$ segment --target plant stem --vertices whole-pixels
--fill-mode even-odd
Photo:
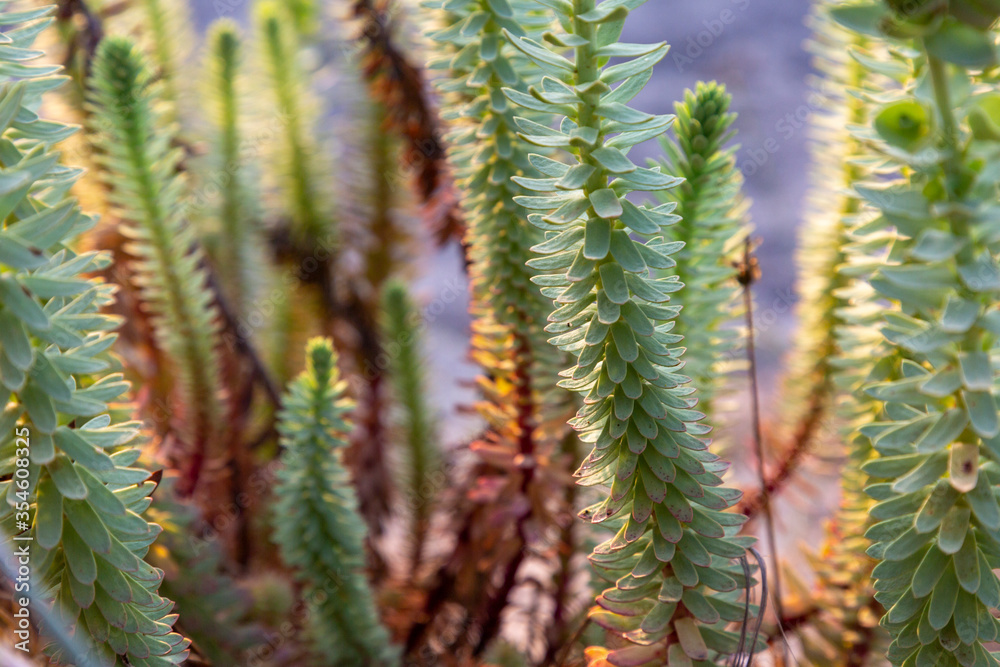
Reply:
[[[946,146],[953,152],[952,159],[957,158],[958,137],[957,126],[953,113],[945,63],[936,57],[928,54],[928,63],[935,100],[942,121],[943,133]]]
[[[775,613],[779,622],[784,617],[778,546],[775,534],[774,524],[764,464],[765,460],[760,415],[760,404],[754,333],[753,304],[751,286],[755,278],[755,268],[752,253],[752,240],[748,237],[745,242],[742,270],[740,281],[743,285],[743,294],[747,331],[747,354],[749,365],[748,371],[751,388],[751,401],[752,407],[751,416],[755,453],[758,460],[758,472],[762,496],[762,504],[769,546],[774,566],[774,587]]]
[[[928,64],[935,101],[942,124],[942,136],[947,153],[945,165],[945,181],[949,200],[955,200],[962,168],[959,146],[959,134],[953,111],[946,66],[944,62],[930,53],[925,44],[924,49],[927,54]],[[963,219],[957,221],[953,215],[948,218],[955,232],[964,236],[968,229]],[[967,245],[963,252],[969,252],[971,247]]]

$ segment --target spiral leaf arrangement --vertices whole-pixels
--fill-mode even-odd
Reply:
[[[732,128],[736,115],[728,112],[732,98],[721,85],[712,82],[698,84],[694,91],[685,91],[684,102],[676,104],[676,140],[660,139],[667,158],[660,171],[684,177],[683,184],[659,194],[664,202],[677,202],[675,213],[681,218],[676,224],[664,228],[665,240],[684,243],[684,247],[672,256],[678,265],[664,273],[677,276],[686,287],[684,307],[677,319],[676,333],[685,337],[685,373],[700,392],[699,407],[711,417],[712,399],[720,387],[726,370],[726,358],[735,348],[735,331],[724,327],[734,319],[739,290],[734,262],[739,243],[745,236],[746,205],[741,194],[742,178],[735,166],[734,149],[726,146],[736,133]]]
[[[561,386],[580,393],[586,403],[571,423],[594,449],[577,472],[584,486],[610,485],[610,496],[581,514],[594,523],[610,523],[618,532],[594,551],[591,562],[613,585],[598,598],[591,620],[631,641],[624,649],[589,649],[592,665],[713,664],[740,650],[738,636],[725,630],[725,621],[743,621],[745,608],[736,602],[740,587],[749,584],[737,563],[753,540],[733,536],[745,517],[725,511],[739,499],[740,492],[723,487],[720,475],[728,465],[708,450],[705,426],[687,377],[681,376],[680,337],[672,332],[679,309],[667,302],[682,286],[676,276],[660,277],[649,272],[675,268],[674,255],[683,244],[664,240],[662,227],[676,222],[674,202],[651,208],[632,203],[627,196],[636,191],[662,191],[676,186],[681,180],[654,168],[637,167],[627,155],[635,144],[661,135],[673,121],[673,116],[652,116],[626,106],[650,79],[652,67],[665,56],[668,46],[618,43],[623,23],[642,0],[547,2],[565,33],[546,34],[546,44],[507,33],[514,45],[546,74],[528,93],[505,89],[509,101],[561,120],[556,127],[523,118],[516,119],[524,140],[541,147],[563,149],[572,159],[571,165],[532,155],[531,162],[544,178],[514,178],[533,193],[516,201],[530,211],[529,221],[547,233],[530,265],[544,274],[535,279],[557,306],[548,319],[551,342],[573,356],[577,364],[563,373]],[[613,56],[624,62],[606,65]]]
[[[162,125],[158,105],[159,98],[144,57],[129,39],[108,37],[100,46],[94,64],[90,100],[95,126],[94,144],[101,152],[102,176],[111,190],[110,200],[127,225],[131,240],[126,249],[136,260],[131,265],[145,304],[152,314],[157,344],[176,370],[182,406],[188,411],[178,427],[191,451],[189,487],[196,483],[204,461],[218,446],[223,403],[216,345],[220,326],[193,229],[185,219],[185,180],[176,172],[180,153],[171,147],[175,127]]]
[[[74,128],[36,116],[43,94],[62,84],[56,67],[31,64],[44,54],[31,48],[35,38],[50,22],[51,7],[13,13],[6,2],[0,4],[4,46],[0,54],[0,128],[4,167],[0,198],[0,380],[10,397],[0,417],[0,520],[6,540],[12,535],[31,536],[32,582],[38,582],[42,599],[54,602],[57,617],[73,632],[74,654],[68,654],[55,644],[47,649],[56,661],[85,652],[91,664],[110,667],[117,664],[159,667],[185,662],[190,642],[171,630],[177,616],[170,613],[173,603],[157,595],[163,573],[142,560],[161,529],[142,517],[155,487],[147,471],[135,466],[141,452],[130,444],[138,438],[140,423],[115,418],[108,405],[130,390],[120,374],[107,373],[113,362],[108,354],[119,320],[100,311],[113,302],[113,288],[85,275],[108,265],[108,255],[98,252],[77,253],[71,249],[72,242],[95,225],[95,219],[82,213],[68,193],[82,172],[60,165],[53,146],[74,132]]]
[[[306,600],[310,607],[308,622],[316,665],[352,666],[366,664],[392,666],[400,660],[380,622],[364,573],[364,524],[357,513],[357,502],[349,476],[341,461],[349,425],[345,417],[352,405],[343,395],[346,387],[336,369],[336,357],[329,340],[313,338],[307,346],[307,368],[291,385],[285,397],[279,425],[283,449],[275,492],[277,499],[272,522],[274,538],[286,563],[296,569],[307,589]]]
[[[513,178],[536,173],[528,158],[533,148],[519,137],[515,116],[530,113],[507,100],[502,91],[507,88],[526,93],[529,83],[539,77],[539,69],[511,45],[512,36],[538,35],[551,21],[530,2],[499,3],[475,0],[463,4],[430,2],[447,27],[430,33],[440,54],[430,67],[445,71],[448,77],[439,86],[451,109],[444,115],[448,125],[449,159],[456,173],[468,224],[467,244],[473,295],[472,310],[476,318],[478,354],[495,359],[496,363],[484,363],[487,369],[500,364],[506,369],[500,380],[513,386],[514,400],[523,403],[518,408],[530,429],[540,425],[538,400],[551,405],[565,402],[562,395],[554,395],[550,388],[563,361],[551,352],[542,325],[549,309],[545,298],[531,280],[539,272],[527,265],[532,247],[543,240],[543,231],[525,223],[528,211],[517,203],[517,197],[531,193]]]
[[[767,495],[743,499],[721,481],[728,464],[709,451],[708,427],[737,333],[731,253],[746,236],[729,96],[717,83],[698,84],[670,115],[654,116],[631,107],[668,46],[621,43],[622,27],[644,0],[427,0],[449,140],[449,168],[421,68],[399,45],[401,21],[390,0],[352,0],[360,59],[342,58],[325,49],[316,0],[256,3],[254,43],[244,48],[232,23],[217,24],[209,36],[209,155],[184,160],[176,121],[201,129],[185,75],[180,5],[164,0],[65,2],[60,11],[67,61],[92,74],[87,114],[104,189],[76,188],[80,171],[61,166],[53,150],[73,129],[38,117],[43,94],[59,86],[58,68],[38,66],[33,40],[47,26],[46,10],[9,13],[0,2],[0,382],[7,392],[0,428],[0,527],[33,543],[33,590],[43,603],[47,653],[58,663],[161,666],[184,662],[189,649],[161,592],[178,600],[198,658],[243,663],[300,600],[304,632],[275,659],[321,665],[398,665],[402,660],[379,616],[405,644],[406,664],[569,664],[581,650],[589,667],[751,665],[754,657],[752,539],[737,533]],[[781,418],[794,428],[766,489],[776,488],[817,441],[844,433],[843,501],[817,556],[809,603],[778,619],[811,665],[917,667],[997,667],[1000,602],[1000,413],[996,404],[1000,289],[998,205],[1000,110],[997,39],[1000,0],[816,0],[814,49],[823,110],[814,126],[816,173],[800,258],[802,326]],[[485,425],[447,503],[432,495],[439,450],[423,396],[412,305],[402,284],[389,282],[403,253],[397,182],[411,177],[439,239],[461,233],[458,200],[469,223],[464,241],[472,287],[472,355],[482,368],[475,411]],[[355,171],[363,207],[333,206],[323,154],[310,139],[319,117],[301,55],[363,69],[369,168]],[[159,485],[138,465],[138,425],[117,402],[128,390],[109,351],[118,322],[108,308],[132,315],[122,332],[126,360],[155,358],[165,382],[139,394],[148,407],[173,390],[176,432],[192,456],[168,461],[189,474]],[[283,403],[253,345],[238,345],[222,359],[219,314],[231,330],[257,316],[285,340],[260,340],[285,368],[287,341],[322,327],[335,337],[346,374],[366,375],[347,455],[350,408],[331,342],[316,338]],[[395,380],[401,448],[408,450],[414,538],[409,577],[399,577],[375,532],[395,506],[387,463],[383,381]],[[240,74],[241,53],[253,54],[269,84],[272,159],[248,160]],[[580,513],[604,539],[590,554],[600,582],[589,634],[577,633],[579,548],[567,510],[585,495],[599,501]],[[193,489],[206,460],[218,453],[230,476],[199,488],[202,508],[179,499],[150,509],[150,498]],[[92,246],[131,255],[134,278],[116,305],[113,287],[96,278],[111,262]],[[263,300],[257,280],[269,263],[268,244],[290,280]],[[116,223],[99,231],[69,193],[108,205]],[[636,145],[659,137],[666,157],[640,167],[632,160]],[[185,174],[193,166],[196,185],[221,187],[198,210]],[[258,212],[254,161],[277,196]],[[274,493],[260,461],[270,452],[281,453]],[[563,463],[577,461],[579,441],[592,449],[571,482]],[[218,294],[199,247],[199,231],[221,278]],[[130,41],[102,36],[125,31],[148,47],[150,67]],[[424,548],[438,532],[447,533],[448,553]],[[258,551],[271,536],[286,567]],[[255,399],[259,381],[281,417]],[[376,594],[365,576],[366,557],[380,583]],[[515,617],[528,631],[504,636]],[[222,539],[217,559],[200,557]],[[254,225],[267,216],[267,240]]]
[[[512,47],[504,29],[523,36],[525,30],[545,25],[545,19],[530,11],[528,2],[500,3],[476,0],[463,3],[450,3],[446,12],[439,1],[434,3],[447,27],[430,32],[439,54],[430,67],[447,72],[447,78],[438,85],[450,105],[444,117],[448,123],[449,157],[464,195],[462,201],[467,217],[475,297],[489,308],[495,320],[508,326],[520,326],[541,320],[548,308],[530,280],[534,272],[525,265],[531,256],[530,248],[541,239],[541,231],[523,223],[527,214],[513,199],[526,192],[511,177],[533,172],[528,157],[530,147],[519,139],[514,118],[517,108],[502,95],[503,86],[525,91],[533,66]]]
[[[486,368],[497,375],[498,383],[510,387],[511,391],[485,386],[485,394],[494,393],[494,399],[509,399],[513,419],[521,433],[508,433],[514,442],[520,437],[533,442],[531,431],[541,425],[542,403],[552,408],[566,400],[551,390],[562,360],[550,350],[542,324],[549,309],[547,300],[531,281],[538,271],[527,266],[532,247],[543,240],[543,231],[525,223],[528,211],[517,202],[517,197],[531,192],[516,181],[515,177],[536,173],[528,158],[532,147],[519,137],[515,115],[527,113],[504,97],[505,87],[526,94],[528,85],[540,75],[537,67],[512,46],[513,36],[538,35],[551,21],[531,1],[497,2],[473,0],[462,3],[427,2],[445,27],[429,33],[439,55],[432,61],[431,68],[444,71],[447,76],[439,86],[451,109],[444,115],[448,125],[449,158],[463,194],[462,203],[468,222],[467,244],[473,295],[472,311],[476,318],[475,351]],[[531,450],[521,454],[534,455],[534,444],[525,443]]]
[[[542,231],[526,223],[527,212],[515,198],[531,193],[512,178],[536,174],[528,157],[533,148],[519,137],[515,116],[527,113],[505,98],[505,86],[525,93],[541,71],[511,44],[511,36],[539,36],[552,21],[534,2],[471,0],[460,3],[435,1],[425,3],[436,23],[429,33],[436,53],[429,67],[442,73],[439,88],[448,106],[443,114],[448,131],[449,160],[455,174],[467,223],[466,245],[472,291],[473,357],[484,371],[477,381],[481,398],[474,407],[487,426],[485,434],[469,446],[477,456],[477,466],[468,485],[459,541],[435,590],[448,589],[450,580],[463,583],[451,594],[468,609],[478,633],[471,646],[474,658],[483,653],[500,632],[502,611],[518,597],[513,590],[524,583],[532,553],[542,557],[571,547],[553,544],[549,536],[560,535],[558,521],[569,509],[555,489],[568,483],[558,449],[568,429],[569,394],[553,386],[566,359],[548,344],[543,325],[550,306],[531,279],[539,272],[527,266],[532,247],[545,239]],[[564,568],[543,591],[554,599],[557,620],[549,628],[538,624],[522,641],[528,645],[563,622],[557,619],[564,614],[568,573]],[[496,584],[483,586],[476,583],[481,576]]]
[[[861,427],[880,456],[862,467],[874,480],[867,493],[877,501],[870,513],[878,521],[866,534],[875,543],[868,552],[880,561],[874,570],[876,598],[889,611],[881,621],[894,638],[887,655],[894,665],[997,665],[985,645],[998,637],[998,622],[991,611],[1000,607],[1000,585],[993,570],[1000,566],[1000,507],[995,490],[1000,478],[1000,426],[994,394],[996,372],[990,352],[1000,331],[994,323],[1000,283],[991,213],[996,194],[995,180],[983,166],[996,159],[996,138],[982,132],[995,124],[987,104],[994,96],[976,88],[980,70],[996,64],[989,27],[998,11],[985,24],[976,17],[987,5],[959,1],[942,12],[926,2],[905,9],[892,2],[833,8],[833,15],[845,26],[891,44],[910,74],[890,97],[878,101],[871,125],[854,128],[856,138],[879,154],[897,175],[896,179],[855,183],[854,190],[879,215],[853,228],[855,266],[869,269],[868,281],[882,300],[893,305],[881,314],[881,332],[891,351],[871,371],[864,391],[884,408],[880,418]],[[971,89],[955,85],[955,80],[971,80]]]

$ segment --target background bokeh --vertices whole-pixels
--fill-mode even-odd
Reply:
[[[755,296],[764,318],[759,324],[759,348],[764,395],[772,397],[780,379],[776,371],[787,346],[793,319],[796,229],[801,217],[809,176],[806,119],[811,109],[808,82],[812,67],[804,45],[809,33],[805,23],[810,3],[781,0],[648,0],[627,24],[624,40],[635,42],[668,41],[672,50],[655,71],[653,80],[637,99],[637,107],[653,113],[670,113],[685,89],[704,79],[724,82],[734,98],[739,138],[738,164],[745,176],[755,233],[762,241],[758,255],[764,273]],[[473,377],[476,370],[464,362],[467,321],[463,288],[457,297],[429,322],[432,360],[436,370],[462,378]],[[428,258],[417,287],[432,299],[453,290],[463,280],[458,252],[452,249]],[[197,24],[203,27],[223,14],[244,20],[248,4],[232,0],[191,0]],[[401,3],[415,24],[417,0]],[[453,388],[438,385],[435,389],[446,404]],[[653,143],[644,147],[643,157],[653,156],[659,148]]]
[[[627,22],[625,39],[637,42],[668,41],[672,50],[655,71],[653,81],[638,98],[638,107],[653,113],[668,113],[686,88],[693,87],[698,80],[716,80],[725,84],[733,96],[739,135],[738,165],[745,177],[756,236],[763,240],[758,252],[763,274],[755,295],[762,315],[774,311],[759,323],[759,348],[765,395],[772,396],[777,379],[777,365],[786,349],[792,322],[795,243],[809,178],[806,120],[811,109],[808,82],[811,71],[810,58],[803,45],[809,34],[805,24],[809,2],[780,0],[652,0],[635,12],[634,19]]]
[[[637,99],[635,107],[653,113],[672,113],[674,102],[699,80],[714,80],[724,83],[733,96],[733,110],[738,113],[737,163],[745,178],[762,274],[754,290],[762,412],[772,425],[780,413],[781,364],[789,351],[794,326],[796,243],[810,179],[808,119],[815,103],[810,93],[811,59],[806,49],[808,2],[780,0],[649,0],[627,21],[624,42],[669,42],[671,51],[655,70],[654,78]],[[478,368],[467,360],[469,328],[467,289],[459,248],[451,247],[424,256],[413,287],[423,305],[432,405],[436,406],[442,434],[449,446],[459,446],[475,433],[478,422],[463,409],[476,398],[472,385]],[[784,546],[782,558],[800,566],[804,564],[795,547],[822,539],[823,521],[838,497],[836,475],[825,475],[823,465],[814,461],[805,475],[775,501],[779,540]],[[755,463],[750,453],[749,396],[741,379],[736,377],[731,418],[724,445],[740,474],[739,484],[755,485]],[[191,0],[197,25],[204,27],[221,15],[245,21],[249,3],[236,0]],[[399,0],[416,59],[420,59],[421,42],[417,0]],[[660,147],[654,141],[638,148],[640,158],[657,156]],[[333,20],[326,26],[340,38],[343,27]],[[336,15],[338,0],[328,0],[333,8],[325,16]],[[337,109],[338,99],[327,99],[328,108]],[[332,86],[334,96],[342,87]]]

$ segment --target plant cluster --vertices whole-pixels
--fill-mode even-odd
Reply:
[[[0,559],[7,568],[9,544],[32,543],[30,594],[45,652],[27,659],[74,665],[223,665],[703,667],[798,660],[829,667],[990,667],[1000,657],[1000,413],[996,402],[1000,296],[998,4],[992,0],[815,0],[810,19],[819,108],[812,122],[814,174],[799,252],[800,325],[780,405],[767,429],[745,428],[730,410],[745,355],[753,368],[753,246],[736,154],[734,101],[721,83],[698,81],[666,115],[647,114],[635,105],[670,46],[622,41],[645,0],[427,0],[407,11],[391,0],[250,2],[250,30],[230,18],[212,24],[197,55],[188,4],[180,0],[62,0],[55,9],[0,2],[0,381],[7,394],[0,416]],[[462,410],[475,420],[475,434],[455,447],[428,353],[444,346],[420,321],[424,291],[408,287],[432,244],[460,249],[469,285],[470,359],[478,369]],[[807,552],[813,582],[758,552],[754,535],[785,509],[779,497],[820,456],[838,465],[842,494],[820,549]],[[757,455],[758,486],[730,476],[719,445],[740,465]],[[649,142],[660,156],[639,165],[636,147]],[[425,29],[422,42],[406,24],[415,17]]]

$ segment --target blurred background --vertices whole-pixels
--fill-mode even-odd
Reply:
[[[782,370],[795,324],[795,248],[810,179],[808,119],[816,103],[810,94],[811,58],[805,47],[809,3],[778,0],[651,0],[630,14],[622,40],[628,42],[669,42],[672,51],[655,69],[652,81],[637,98],[635,107],[651,113],[673,113],[674,102],[699,80],[723,82],[733,97],[733,110],[738,114],[737,161],[746,183],[762,276],[754,288],[758,369],[765,426],[780,413]],[[432,406],[439,406],[440,431],[447,446],[459,446],[475,435],[479,422],[464,409],[476,399],[472,385],[478,368],[468,360],[469,325],[467,287],[460,249],[455,244],[436,251],[433,242],[414,246],[430,253],[419,261],[412,289],[423,307]],[[828,517],[839,494],[836,470],[829,476],[823,463],[812,460],[807,474],[799,476],[775,502],[779,542],[784,546],[782,556],[808,577],[798,545],[816,543],[823,536],[823,518]],[[755,485],[747,383],[737,376],[726,456],[734,461],[741,485]],[[247,23],[250,3],[239,0],[191,0],[195,22],[202,30],[221,16]],[[422,62],[427,50],[419,25],[418,0],[398,2],[401,23],[409,29],[409,47],[415,61]],[[327,103],[335,114],[339,96],[351,86],[334,81]],[[341,40],[351,33],[346,21],[326,26]],[[660,154],[655,141],[636,149],[642,159]]]
[[[746,193],[752,200],[752,222],[762,242],[758,252],[763,274],[755,293],[762,316],[758,343],[764,396],[773,396],[779,382],[778,369],[794,320],[794,248],[809,176],[806,126],[811,108],[808,81],[811,72],[810,57],[802,46],[809,34],[805,24],[809,3],[777,0],[651,0],[631,14],[622,39],[631,42],[669,42],[672,52],[655,70],[653,80],[637,99],[637,107],[652,113],[671,113],[674,102],[699,80],[716,80],[725,84],[733,96],[733,110],[738,113],[738,164],[746,180]],[[462,341],[467,337],[468,319],[464,293],[428,323],[434,377],[452,373],[459,378],[473,378],[476,369],[464,362]],[[450,248],[428,259],[417,287],[427,295],[446,291],[464,278],[457,248]],[[246,23],[249,3],[232,0],[190,0],[197,24],[203,29],[216,19],[226,15]],[[412,29],[411,46],[418,54],[423,45],[418,34],[416,0],[400,3]],[[649,142],[639,157],[653,157],[660,148]],[[438,385],[435,389],[446,400],[453,389]]]

